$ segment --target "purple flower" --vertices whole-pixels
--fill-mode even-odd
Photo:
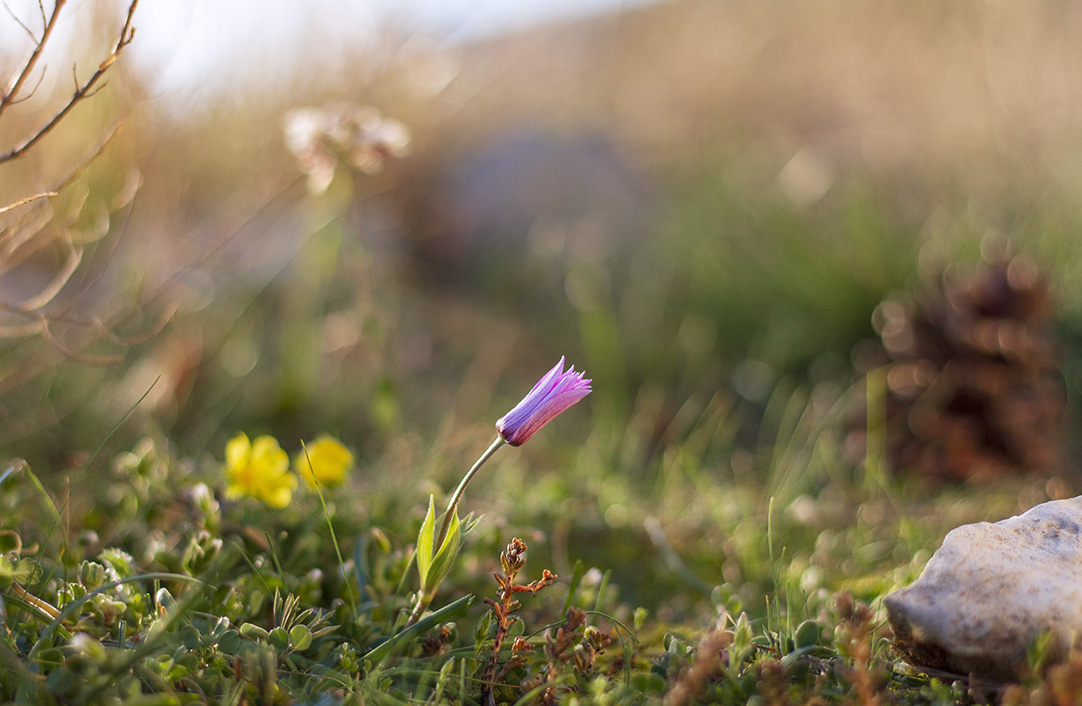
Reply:
[[[550,370],[517,405],[497,422],[496,428],[501,438],[511,446],[519,446],[530,438],[551,420],[591,392],[590,379],[583,379],[583,372],[576,372],[573,366],[567,371],[563,372],[564,360],[562,356],[559,363]]]

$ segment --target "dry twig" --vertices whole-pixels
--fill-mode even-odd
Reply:
[[[39,8],[43,23],[43,30],[40,38],[35,38],[32,31],[16,17],[14,18],[35,41],[35,46],[22,69],[11,83],[10,88],[0,96],[0,114],[2,114],[7,106],[17,103],[33,95],[33,90],[25,97],[19,99],[19,95],[38,62],[53,32],[62,9],[66,3],[66,0],[56,0],[51,14],[46,18],[44,8],[39,1]]]
[[[128,8],[123,26],[111,51],[86,81],[81,83],[76,79],[75,90],[64,106],[29,136],[6,152],[0,155],[0,163],[16,159],[24,155],[60,123],[69,112],[81,101],[94,95],[105,84],[98,85],[108,70],[120,57],[123,51],[133,41],[135,30],[132,24],[139,0],[132,0]],[[6,107],[32,95],[33,91],[27,96],[20,98],[19,94],[37,64],[44,49],[52,35],[58,17],[67,0],[56,0],[52,12],[44,23],[43,32],[23,67],[12,83],[11,88],[0,97],[0,115]]]
[[[49,201],[72,183],[102,152],[117,132],[114,127],[100,140],[93,150],[49,191],[33,195],[0,208],[0,275],[8,273],[49,249],[54,249],[60,261],[48,281],[14,300],[0,300],[0,338],[12,339],[39,336],[59,353],[70,359],[93,364],[110,364],[121,359],[116,355],[92,356],[81,352],[89,339],[77,343],[62,341],[70,330],[79,329],[90,333],[92,340],[106,340],[120,346],[131,345],[99,317],[86,318],[72,312],[96,278],[84,283],[83,291],[66,297],[62,304],[57,300],[83,264],[86,245],[108,233],[108,218],[102,219],[102,227],[88,238],[73,231],[78,216],[86,209],[81,201],[60,218]],[[110,51],[89,77],[82,82],[76,77],[74,91],[61,108],[46,119],[25,138],[0,156],[0,164],[22,157],[36,145],[66,117],[78,103],[92,96],[105,85],[103,78],[134,38],[133,19],[139,0],[130,0],[122,26]],[[32,76],[39,66],[43,53],[53,36],[67,0],[56,0],[49,13],[39,0],[41,31],[38,35],[12,13],[13,18],[31,37],[33,47],[25,61],[0,95],[0,117],[6,108],[32,97],[38,86],[30,87]],[[163,327],[167,317],[151,327],[155,333]],[[11,383],[9,374],[3,382]]]
[[[516,536],[501,555],[502,572],[494,572],[493,576],[499,586],[499,601],[488,598],[483,599],[489,604],[496,619],[496,630],[491,659],[486,669],[482,691],[483,700],[489,704],[495,704],[494,689],[500,679],[523,662],[523,654],[533,649],[527,641],[516,639],[512,647],[512,658],[503,670],[499,670],[499,659],[503,644],[513,624],[518,619],[515,615],[521,606],[514,596],[520,593],[534,593],[550,585],[558,578],[545,568],[541,578],[525,585],[516,583],[515,579],[519,571],[524,567],[527,545]]]

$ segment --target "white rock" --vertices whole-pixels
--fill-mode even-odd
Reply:
[[[1040,504],[1025,513],[994,524],[985,522],[958,527],[949,533],[915,583],[886,597],[885,602],[898,650],[914,665],[1005,680],[1015,677],[1025,665],[1027,648],[1042,631],[1051,631],[1053,656],[1063,656],[1073,647],[1079,647],[1082,634],[1082,496]]]

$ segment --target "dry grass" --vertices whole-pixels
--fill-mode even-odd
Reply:
[[[932,174],[964,173],[974,179],[1010,175],[1006,168],[1059,171],[1082,133],[1082,112],[1074,98],[1082,87],[1082,49],[1074,40],[1082,15],[1078,7],[1050,1],[1019,5],[1005,0],[959,5],[926,2],[885,5],[852,1],[736,2],[679,0],[574,24],[553,26],[467,48],[462,54],[460,75],[447,89],[446,101],[464,105],[453,120],[462,128],[480,134],[494,124],[524,121],[576,127],[585,123],[612,130],[667,163],[720,138],[774,143],[782,153],[810,145],[828,158],[879,170],[907,170],[921,164]]]

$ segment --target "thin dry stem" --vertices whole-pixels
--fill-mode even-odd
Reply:
[[[19,596],[24,600],[33,605],[48,615],[54,620],[60,616],[60,610],[49,603],[28,592],[17,582],[13,582],[11,585],[12,592]]]
[[[65,239],[63,243],[67,250],[67,254],[64,265],[60,268],[49,284],[42,288],[38,294],[25,300],[18,305],[21,309],[30,310],[41,309],[54,299],[67,284],[81,263],[84,249],[76,247],[70,240]]]
[[[97,356],[90,356],[81,354],[71,349],[63,344],[55,338],[50,329],[49,319],[44,316],[41,317],[42,327],[41,333],[43,337],[59,352],[66,357],[76,361],[94,365],[111,365],[119,363],[123,359],[123,355]]]
[[[30,196],[3,207],[0,207],[0,214],[5,213],[17,207],[30,203],[34,201],[51,197],[57,196],[59,192],[51,191]]]
[[[81,291],[67,295],[63,304],[47,312],[46,308],[57,303],[62,293],[70,284],[83,263],[85,248],[71,238],[71,228],[82,211],[81,201],[62,222],[50,225],[57,217],[48,200],[68,187],[99,156],[116,134],[115,126],[96,144],[88,155],[71,169],[51,191],[27,197],[0,209],[0,215],[7,214],[23,206],[29,206],[29,210],[0,227],[0,275],[12,271],[46,248],[59,247],[63,254],[63,262],[50,280],[20,301],[0,301],[0,311],[16,321],[0,323],[0,338],[13,339],[39,336],[61,355],[75,361],[97,365],[114,364],[122,358],[118,355],[90,356],[77,350],[91,340],[103,340],[122,347],[128,347],[144,341],[161,331],[172,317],[172,311],[161,313],[147,329],[131,336],[123,336],[116,332],[100,317],[88,318],[72,314],[74,307],[100,279],[104,268],[82,284]],[[62,341],[59,329],[62,325],[65,330],[82,329],[93,334],[91,338],[74,345]],[[106,257],[110,260],[116,249],[115,244]],[[91,239],[96,241],[104,232]]]

